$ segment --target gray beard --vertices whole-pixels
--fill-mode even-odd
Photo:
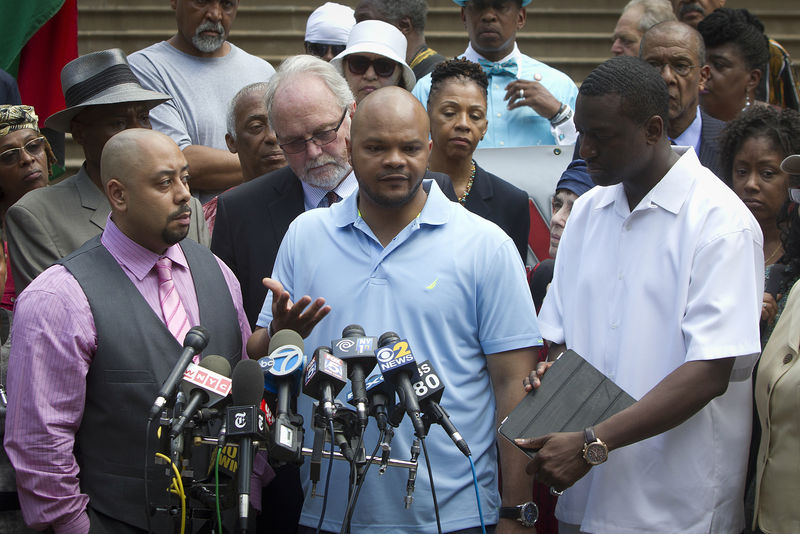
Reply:
[[[215,24],[208,22],[200,25],[196,30],[195,34],[192,38],[192,43],[196,49],[203,53],[211,53],[216,51],[225,43],[224,29],[220,23]],[[207,30],[218,31],[218,36],[205,36],[201,35],[202,32]]]
[[[308,184],[321,189],[331,190],[337,186],[352,170],[349,164],[345,163],[344,165],[337,161],[332,161],[336,165],[322,174],[318,173],[312,174],[307,170],[299,176],[302,181]]]

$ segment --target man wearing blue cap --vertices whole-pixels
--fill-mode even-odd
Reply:
[[[572,117],[578,87],[567,75],[535,59],[521,53],[516,43],[516,33],[524,27],[526,20],[526,7],[531,0],[454,0],[461,8],[461,14],[470,42],[462,57],[481,64],[489,77],[488,98],[488,131],[477,148],[565,144],[573,144],[576,138]],[[418,81],[413,93],[426,106],[431,84],[430,75]]]

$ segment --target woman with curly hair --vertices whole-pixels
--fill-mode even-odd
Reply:
[[[728,124],[722,133],[720,143],[722,168],[725,179],[750,210],[758,221],[764,235],[764,253],[767,266],[775,263],[783,253],[779,230],[779,219],[786,218],[785,205],[788,199],[788,185],[789,175],[781,170],[780,165],[784,158],[800,150],[800,114],[792,110],[781,110],[765,106],[757,106],[749,109]]]
[[[764,25],[746,9],[719,8],[706,17],[697,27],[705,42],[707,62],[710,67],[710,76],[700,96],[701,106],[712,117],[726,122],[734,119],[744,109],[749,107],[758,100],[764,101],[766,97],[762,94],[758,94],[757,90],[766,71],[769,58],[769,42],[764,33]]]
[[[485,134],[488,126],[487,109],[488,78],[481,66],[466,59],[454,59],[438,64],[431,73],[431,86],[427,104],[433,145],[429,165],[431,171],[441,172],[450,176],[459,202],[467,209],[497,224],[512,238],[524,263],[527,257],[529,225],[528,194],[504,180],[482,169],[473,159],[473,154],[478,144]]]

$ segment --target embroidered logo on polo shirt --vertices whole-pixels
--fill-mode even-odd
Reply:
[[[426,290],[432,290],[437,286],[438,282],[438,278],[432,282],[432,283],[425,287]]]

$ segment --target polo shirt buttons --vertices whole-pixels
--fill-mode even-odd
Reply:
[[[784,365],[790,363],[793,358],[793,354],[789,353],[785,355],[783,359],[783,363]]]

